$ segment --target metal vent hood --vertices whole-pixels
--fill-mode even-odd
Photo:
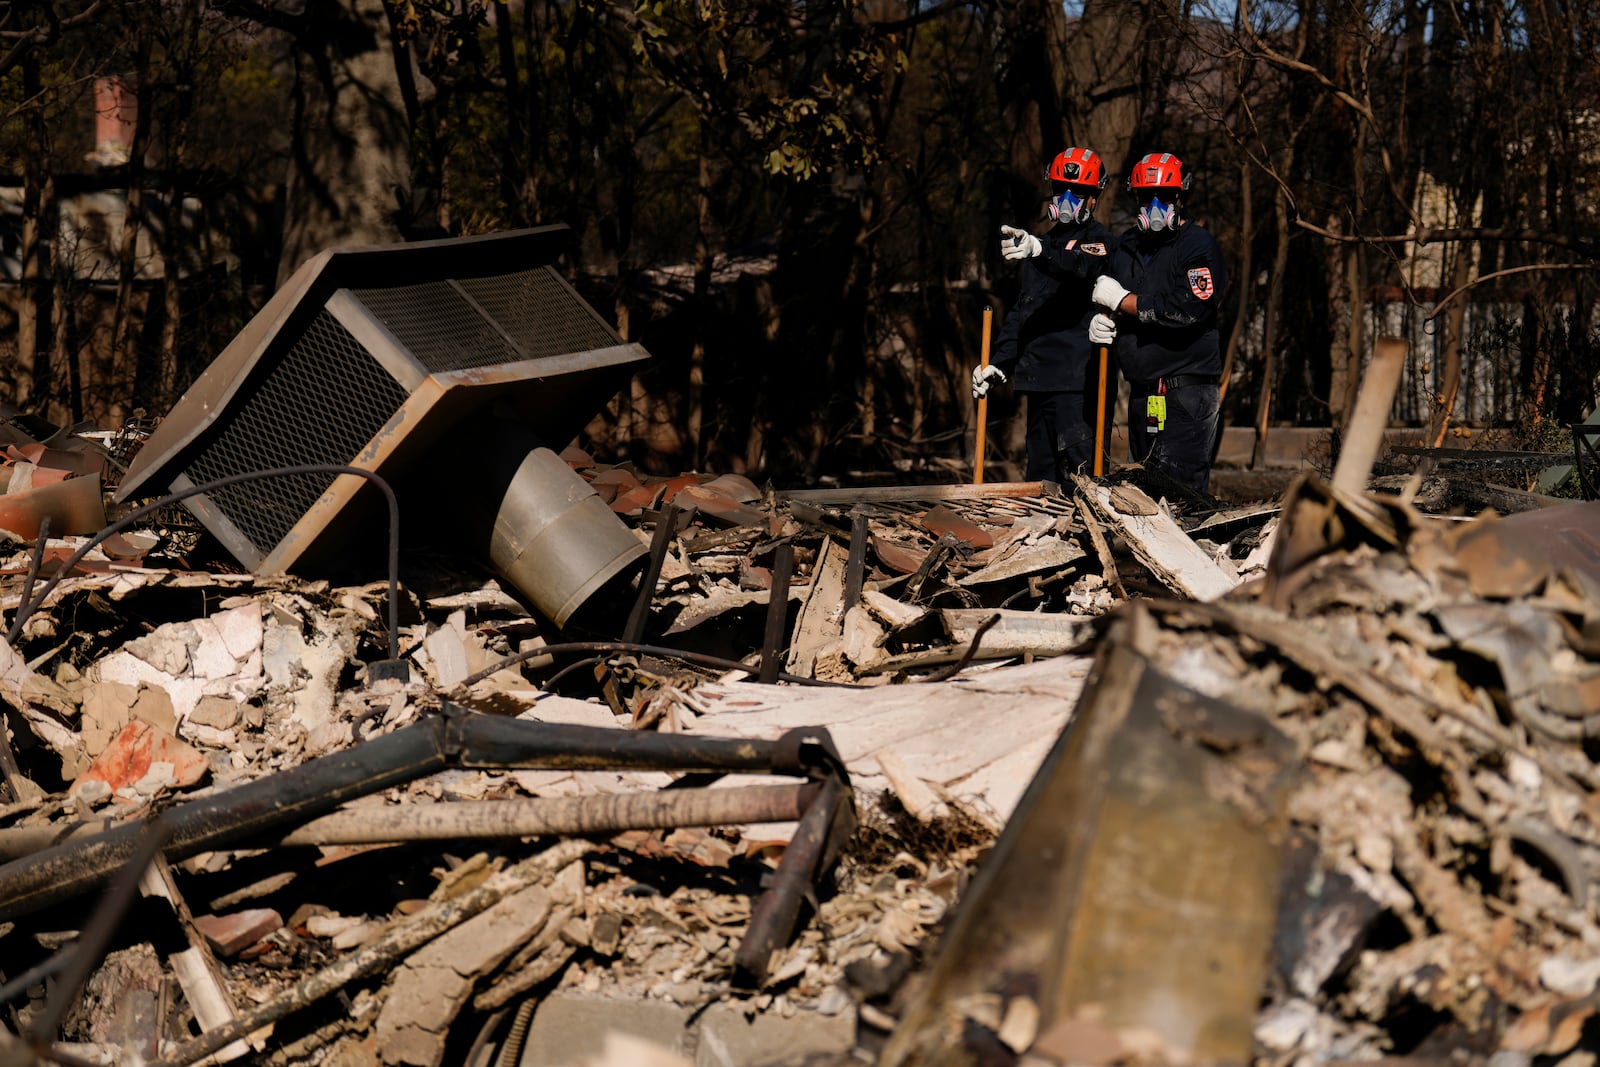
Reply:
[[[323,251],[300,268],[206,369],[140,450],[116,493],[118,502],[180,490],[248,471],[303,464],[339,464],[374,471],[399,488],[414,474],[401,505],[443,523],[460,523],[478,551],[559,625],[594,591],[644,555],[644,548],[583,481],[553,455],[622,387],[649,353],[616,333],[563,279],[553,266],[570,236],[564,225],[481,236]],[[314,572],[349,563],[352,551],[381,542],[385,514],[380,494],[359,476],[298,474],[232,484],[184,503],[240,562],[257,573]],[[476,454],[472,477],[452,480],[416,475],[442,452]]]

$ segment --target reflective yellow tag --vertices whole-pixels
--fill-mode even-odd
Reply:
[[[1166,417],[1166,396],[1154,393],[1147,398],[1147,432],[1156,433],[1163,429]]]

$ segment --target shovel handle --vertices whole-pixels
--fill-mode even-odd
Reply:
[[[1097,384],[1096,425],[1095,432],[1095,448],[1093,460],[1093,475],[1098,478],[1104,475],[1104,467],[1106,422],[1106,392],[1108,368],[1108,346],[1100,345],[1098,349],[1099,362]]]
[[[973,484],[978,485],[983,484],[983,474],[986,438],[987,398],[986,394],[978,399],[975,444],[975,467]],[[987,368],[990,360],[990,339],[992,315],[992,307],[986,305],[983,311],[980,364],[980,368]]]

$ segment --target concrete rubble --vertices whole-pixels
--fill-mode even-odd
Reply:
[[[237,573],[171,511],[83,551],[106,518],[18,529],[4,562],[0,688],[9,735],[0,816],[0,1063],[524,1064],[1181,1063],[1333,1064],[1355,1061],[1589,1065],[1600,1042],[1600,822],[1595,740],[1600,710],[1600,505],[1560,502],[1507,517],[1426,514],[1436,482],[1368,496],[1302,477],[1281,500],[1232,505],[1180,493],[1134,467],[1097,482],[777,491],[735,476],[648,477],[570,449],[561,455],[649,549],[644,596],[618,605],[614,632],[555,631],[483,569],[430,556],[404,559],[398,616],[402,677],[387,671],[389,584]],[[401,828],[407,817],[462,818],[539,799],[538,819],[583,819],[598,801],[771,787],[773,773],[451,763],[254,837],[184,855],[130,837],[139,870],[24,909],[15,877],[33,858],[158,813],[177,815],[452,716],[675,737],[771,742],[821,726],[848,779],[855,829],[794,818],[574,832],[475,832],[435,838]],[[1132,665],[1193,697],[1161,696],[1144,725],[1219,807],[1209,829],[1175,838],[1166,808],[1134,805],[1131,824],[1112,819],[1122,764],[1073,750],[1144,699],[1115,689]],[[740,981],[740,953],[787,855],[806,848],[822,857],[796,922],[751,981]],[[1165,908],[1169,927],[1146,922],[1077,875],[1121,869]],[[1110,792],[1041,803],[1050,768],[1081,766]],[[114,472],[138,441],[76,437],[104,465],[58,483]],[[14,444],[35,494],[62,442],[41,453]],[[1025,915],[1010,893],[1054,880],[1065,888]],[[1052,866],[1025,835],[1073,832]],[[1234,921],[1248,920],[1262,951],[1224,950]],[[1257,868],[1216,864],[1245,844],[1267,859]],[[994,931],[1018,930],[1015,950],[997,951]],[[1166,843],[1117,856],[1115,841]]]

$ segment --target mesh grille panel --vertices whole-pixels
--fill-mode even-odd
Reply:
[[[351,290],[355,295],[429,373],[441,373],[610,347],[619,340],[559,278],[551,268],[545,267],[511,274],[461,280],[458,285],[501,327],[498,331],[446,281],[394,288]],[[515,340],[521,351],[506,341],[500,330]]]
[[[502,327],[533,358],[589,351],[618,345],[619,339],[559,277],[552,267],[545,267],[511,274],[462,280],[460,284]]]
[[[281,363],[247,395],[236,397],[226,413],[226,421],[185,473],[196,484],[249,471],[298,464],[349,464],[405,402],[408,394],[325,309],[283,357]],[[235,484],[210,494],[213,504],[266,556],[330,487],[336,475],[292,475]]]
[[[396,288],[352,290],[358,298],[429,373],[440,373],[519,361],[523,356],[457,291],[444,280]]]

